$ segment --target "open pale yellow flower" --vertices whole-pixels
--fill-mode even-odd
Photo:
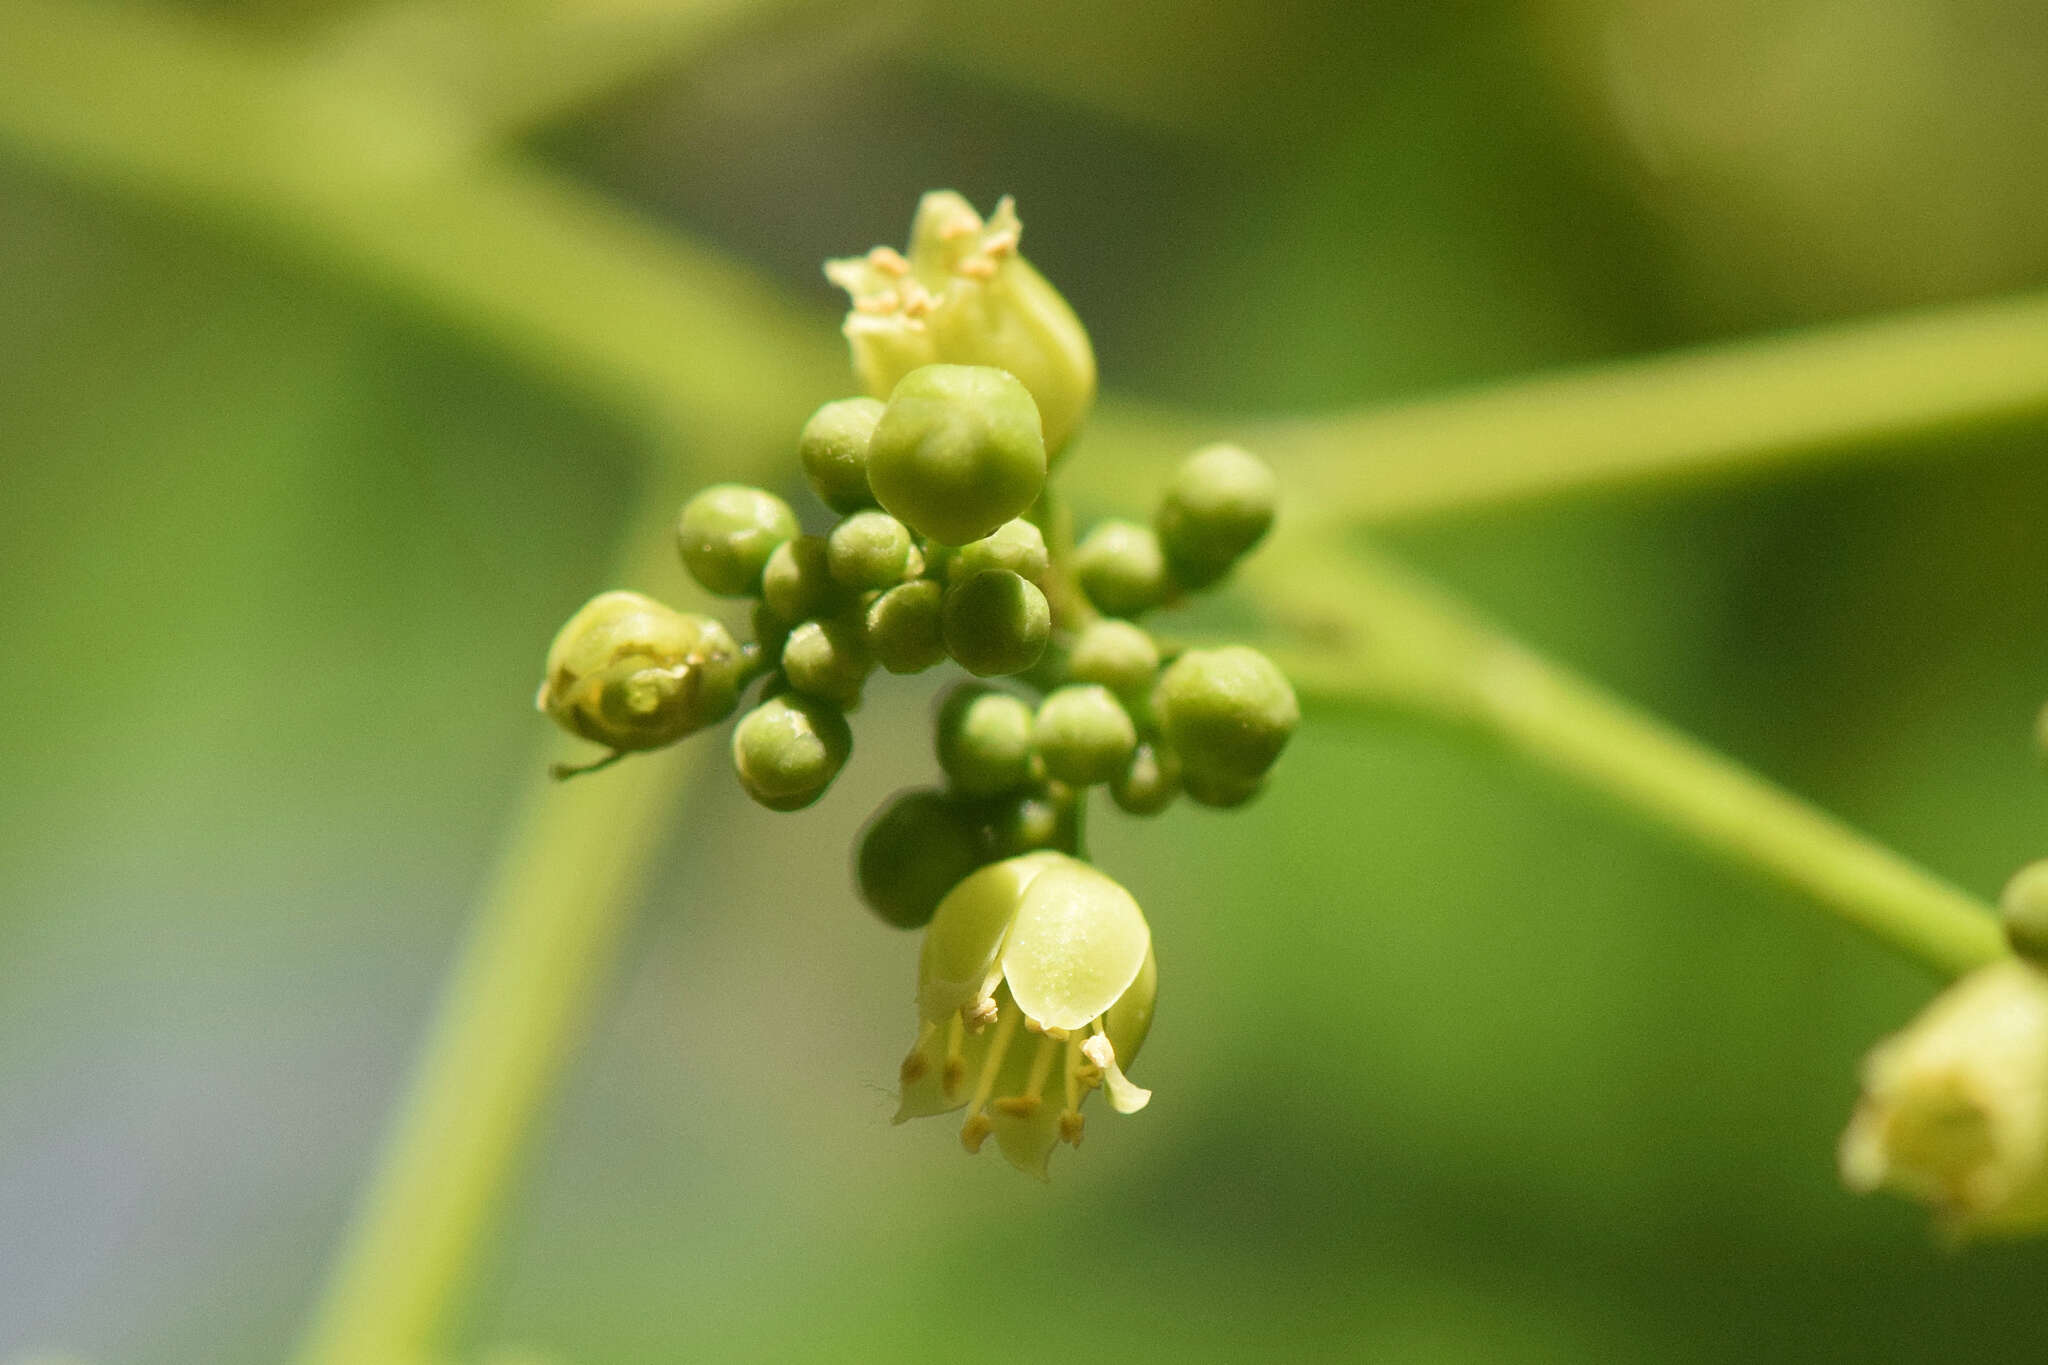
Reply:
[[[2022,1235],[2048,1228],[2048,975],[2026,961],[2009,959],[1982,968],[1952,986],[1905,1028],[1873,1049],[1863,1067],[1863,1095],[1840,1144],[1843,1181],[1858,1192],[1886,1187],[1931,1204],[1945,1234],[1955,1239]]]
[[[925,934],[919,963],[917,1039],[902,1066],[898,1121],[968,1108],[960,1137],[972,1153],[992,1135],[1013,1166],[1044,1178],[1052,1150],[1062,1139],[1078,1147],[1083,1131],[1081,1107],[1090,1091],[1100,1086],[1117,1112],[1134,1113],[1151,1099],[1123,1073],[1149,1031],[1156,990],[1156,968],[1148,925],[1129,892],[1093,867],[1063,854],[1039,851],[990,865],[965,878],[940,904]]]
[[[1023,382],[1038,408],[1048,454],[1056,459],[1093,405],[1097,369],[1086,330],[1059,292],[1017,252],[1022,229],[1011,198],[1004,198],[985,222],[964,198],[951,190],[924,194],[916,211],[908,256],[884,245],[861,256],[827,262],[827,277],[852,297],[844,326],[857,376],[868,395],[885,400],[909,372],[934,363],[997,367]]]

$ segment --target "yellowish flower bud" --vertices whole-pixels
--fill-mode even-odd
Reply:
[[[733,711],[746,666],[742,651],[724,625],[709,617],[678,612],[642,594],[613,590],[591,600],[562,627],[549,650],[545,679],[536,700],[538,707],[573,734],[624,752],[661,747],[720,720]]]
[[[1901,1032],[1877,1045],[1863,1064],[1863,1096],[1840,1143],[1842,1179],[1855,1191],[1888,1188],[1932,1205],[1942,1231],[1953,1239],[2024,1235],[2048,1228],[2048,973],[2018,960],[2004,960],[1980,969],[1951,987]]]
[[[909,255],[879,246],[864,256],[830,261],[825,268],[828,279],[848,292],[853,302],[844,325],[857,378],[868,394],[884,400],[911,371],[936,363],[997,367],[1023,382],[1039,409],[1047,452],[1055,460],[1086,417],[1096,394],[1096,365],[1087,332],[1059,292],[1017,252],[1022,229],[1011,199],[1005,197],[986,223],[963,197],[953,191],[933,191],[922,197],[914,221]]]

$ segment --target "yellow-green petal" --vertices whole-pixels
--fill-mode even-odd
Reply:
[[[927,930],[920,953],[918,999],[921,1018],[934,1021],[992,994],[1001,974],[997,959],[1028,889],[1056,855],[1027,854],[987,866],[963,879],[940,903]]]
[[[1001,973],[1026,1016],[1048,1027],[1079,1031],[1109,1010],[1137,979],[1150,950],[1150,931],[1136,902],[1119,884],[1090,866],[1062,855],[1053,855],[1024,891],[1009,937],[1001,949]]]

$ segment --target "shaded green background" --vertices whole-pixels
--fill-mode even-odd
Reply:
[[[1861,1051],[1918,1007],[1930,982],[1834,924],[1559,784],[1423,730],[1313,714],[1268,797],[1245,812],[1096,822],[1095,853],[1146,905],[1160,943],[1161,1014],[1136,1076],[1159,1096],[1140,1117],[1099,1116],[1047,1188],[960,1153],[947,1124],[887,1125],[894,1068],[909,1039],[911,945],[856,907],[839,850],[886,792],[926,776],[925,681],[875,689],[848,774],[812,812],[771,817],[716,773],[680,813],[621,966],[483,1274],[466,1353],[515,1344],[563,1361],[1350,1358],[1396,1362],[2037,1359],[2048,1349],[2042,1248],[1938,1252],[1914,1208],[1844,1195],[1831,1170]],[[542,729],[529,700],[548,635],[599,580],[631,495],[638,435],[394,301],[237,233],[52,178],[0,143],[0,677],[0,874],[0,1357],[58,1347],[91,1361],[276,1361],[305,1311]],[[1331,407],[1908,304],[2048,284],[2048,18],[2032,0],[1589,0],[1540,4],[971,4],[928,14],[813,4],[731,32],[680,74],[649,77],[532,132],[533,153],[782,278],[828,332],[837,314],[816,262],[901,235],[920,189],[1019,195],[1033,257],[1089,319],[1112,390],[1223,413]],[[1404,531],[1389,541],[1521,633],[1983,894],[2041,846],[2048,787],[2025,742],[2048,681],[2048,440],[2031,428],[1762,486],[1620,494]],[[342,5],[192,2],[174,8],[281,43],[346,23]]]

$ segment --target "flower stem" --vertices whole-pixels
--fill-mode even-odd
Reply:
[[[1890,443],[2048,416],[2048,292],[1947,306],[1532,377],[1351,412],[1204,426],[1184,414],[1112,405],[1092,419],[1090,447],[1117,450],[1118,462],[1079,461],[1092,491],[1142,506],[1172,459],[1227,434],[1273,461],[1286,483],[1290,523],[1385,525],[1611,487],[1721,478],[1871,456]]]
[[[1943,973],[1958,974],[2005,953],[2004,936],[1985,905],[1812,805],[1476,621],[1442,594],[1381,559],[1325,554],[1262,573],[1260,585],[1279,614],[1311,643],[1283,660],[1311,700],[1412,711],[1473,730],[1643,815],[1707,850],[1808,894],[1825,910]]]
[[[597,777],[566,783],[553,780],[538,758],[399,1110],[298,1355],[301,1365],[348,1365],[427,1358],[437,1347],[520,1164],[528,1141],[611,967],[645,870],[665,830],[672,829],[685,780],[717,747],[699,744],[631,758]],[[668,512],[676,503],[666,487],[654,492],[625,545],[615,582],[657,583],[674,577]]]

